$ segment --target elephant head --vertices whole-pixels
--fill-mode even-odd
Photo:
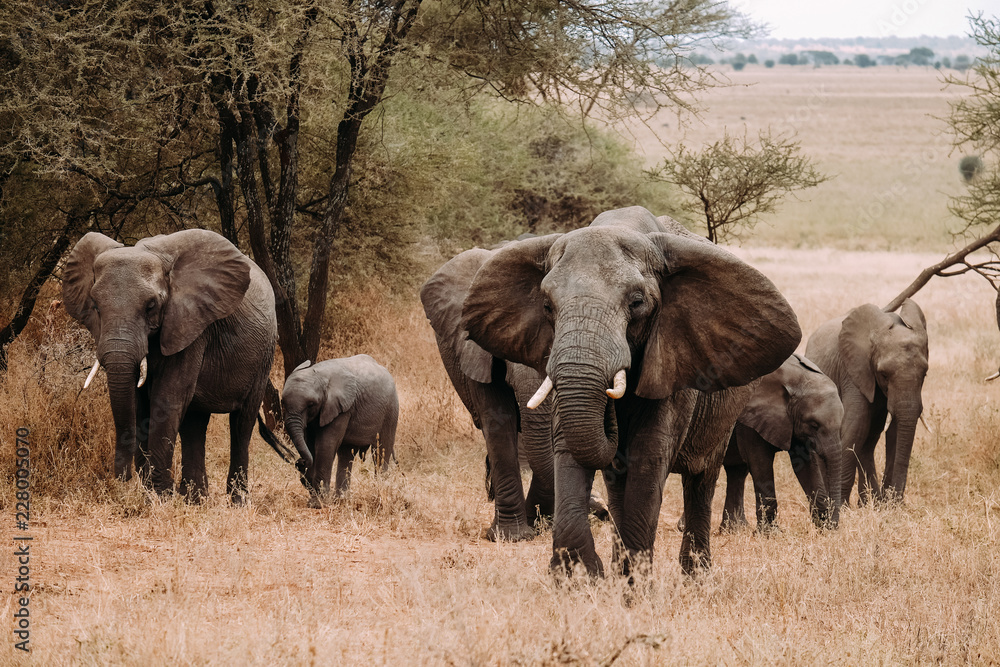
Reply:
[[[811,515],[817,526],[836,526],[839,520],[842,451],[840,432],[844,412],[836,384],[808,359],[795,354],[785,361],[780,368],[764,377],[738,420],[752,429],[774,447],[790,453],[793,469],[809,499]]]
[[[887,442],[885,485],[892,488],[897,499],[903,497],[916,426],[922,411],[921,390],[928,368],[928,338],[925,318],[919,306],[907,298],[897,313],[887,313],[873,304],[865,304],[854,309],[844,318],[838,340],[838,348],[848,376],[869,403],[874,402],[877,391],[885,396],[887,410],[892,416],[891,435],[892,443]],[[853,475],[853,466],[845,466],[845,475],[848,468]],[[856,443],[843,443],[849,447]]]
[[[209,325],[233,313],[242,302],[250,281],[250,264],[248,259],[224,237],[206,230],[193,229],[142,240],[134,247],[127,247],[99,233],[87,233],[77,244],[69,255],[63,274],[63,302],[68,313],[87,327],[96,341],[97,361],[107,372],[109,392],[116,433],[115,476],[129,478],[136,445],[136,414],[137,386],[144,382],[149,354],[167,356],[180,353],[198,339]]]
[[[463,324],[470,337],[491,354],[536,368],[554,388],[554,433],[558,448],[563,445],[580,467],[599,470],[610,465],[618,448],[618,430],[613,398],[665,399],[681,389],[692,388],[707,392],[746,384],[776,368],[791,353],[801,336],[794,313],[770,280],[720,247],[695,237],[663,232],[661,224],[647,210],[637,207],[602,213],[589,228],[515,242],[496,250],[477,273],[463,307]]]

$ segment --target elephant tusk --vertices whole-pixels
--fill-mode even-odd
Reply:
[[[606,390],[608,396],[615,399],[620,399],[625,394],[626,388],[626,372],[623,368],[614,376],[613,387]]]
[[[100,366],[99,360],[95,359],[94,364],[83,386],[84,389],[88,388],[92,381],[96,375]]]
[[[553,388],[553,383],[549,376],[546,376],[544,380],[536,392],[528,401],[526,405],[530,409],[536,409],[545,399]]]
[[[985,378],[984,381],[991,381],[1000,378],[1000,370],[997,371],[997,372]]]
[[[147,374],[147,359],[148,358],[144,357],[140,364],[140,369],[139,367],[140,374],[139,379],[137,384],[137,388],[141,388],[144,384],[146,380]]]
[[[928,432],[929,434],[934,435],[934,432],[932,428],[927,424],[923,418],[922,414],[919,418],[920,423],[921,423]]]

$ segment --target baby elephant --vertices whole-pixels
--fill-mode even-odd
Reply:
[[[285,428],[301,457],[297,464],[303,475],[303,482],[310,491],[310,506],[319,508],[321,500],[329,494],[334,456],[338,457],[335,497],[342,497],[348,491],[354,455],[359,453],[363,456],[371,446],[375,447],[375,461],[380,470],[386,470],[390,458],[394,458],[394,445],[399,409],[395,383],[389,372],[368,355],[358,355],[348,358],[328,360],[314,364],[307,361],[295,368],[285,382],[281,397]]]
[[[747,524],[744,509],[744,490],[747,473],[751,473],[755,490],[758,530],[763,531],[775,526],[777,511],[773,467],[775,454],[780,450],[789,451],[793,469],[808,498],[813,521],[819,526],[835,527],[839,519],[841,455],[840,429],[844,413],[836,385],[809,360],[794,353],[775,371],[764,377],[737,421],[724,458],[727,480],[727,492],[721,529],[726,530]]]

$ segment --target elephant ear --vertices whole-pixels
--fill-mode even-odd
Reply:
[[[94,304],[90,294],[95,281],[94,264],[96,257],[107,250],[124,246],[101,233],[89,232],[78,242],[69,255],[63,271],[62,280],[63,303],[66,310],[70,315],[85,325],[95,338],[99,337],[99,318],[94,309]]]
[[[873,344],[873,336],[880,328],[885,328],[890,324],[888,315],[877,306],[869,303],[855,308],[844,318],[838,340],[838,346],[841,357],[844,361],[848,376],[870,403],[874,400],[876,381],[872,362]]]
[[[807,358],[795,352],[792,356],[800,366],[814,373],[823,374],[823,371],[813,362]]]
[[[161,256],[164,261],[169,284],[169,294],[164,309],[160,335],[161,352],[167,357],[188,347],[212,323],[230,315],[239,307],[250,284],[250,260],[223,236],[207,230],[192,229],[145,239],[135,246]]]
[[[311,360],[306,360],[298,365],[293,369],[292,373],[309,368],[312,364]]]
[[[662,252],[664,263],[660,282],[661,307],[647,343],[636,393],[643,398],[662,399],[685,387],[708,392],[746,384],[778,368],[791,354],[801,339],[801,332],[795,313],[773,283],[755,269],[712,243],[673,234],[659,233],[648,235]]]
[[[918,305],[910,299],[905,299],[901,305],[898,314],[906,326],[911,329],[926,332],[926,320],[922,311]]]
[[[549,249],[562,234],[553,234],[516,242],[497,250],[482,266],[476,274],[464,303],[462,314],[462,328],[468,331],[469,337],[494,356],[528,366],[544,374],[554,334],[551,323],[544,310],[544,300],[540,286],[547,270],[546,265]]]
[[[326,378],[327,382],[324,401],[319,414],[319,425],[323,428],[339,416],[352,408],[358,396],[359,389],[355,375],[339,369]]]
[[[755,390],[738,421],[754,430],[765,440],[773,446],[784,451],[790,450],[793,431],[793,426],[789,411],[790,393],[785,385],[782,369],[766,375]]]
[[[442,266],[421,288],[420,297],[427,317],[438,338],[446,348],[453,351],[463,374],[477,383],[489,383],[492,378],[492,355],[468,338],[468,334],[461,326],[462,307],[476,273],[494,252],[488,250],[473,248],[457,255]]]

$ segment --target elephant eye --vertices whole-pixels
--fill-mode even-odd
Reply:
[[[146,307],[146,311],[147,313],[151,313],[155,308],[156,307],[156,303],[155,299],[151,299],[147,302]]]
[[[641,293],[637,292],[632,294],[630,298],[630,310],[637,310],[644,306],[645,302],[644,296]]]
[[[544,312],[548,315],[552,315],[553,311],[551,303],[547,300],[546,299],[543,303],[543,308]]]

